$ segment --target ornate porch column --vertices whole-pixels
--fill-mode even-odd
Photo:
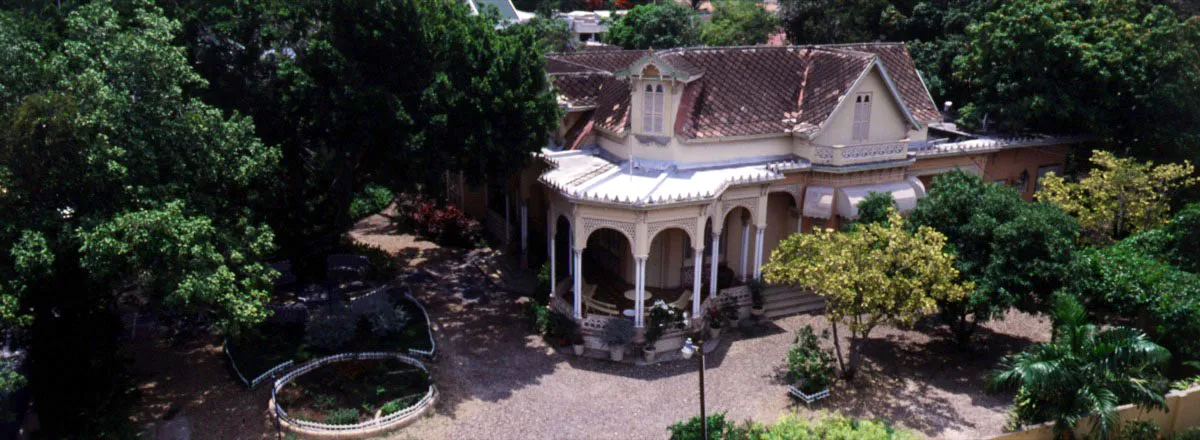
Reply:
[[[552,227],[548,229],[548,253],[549,259],[551,284],[550,289],[550,297],[553,299],[558,282],[556,275],[556,246],[555,242],[556,238]]]
[[[644,324],[645,306],[644,308],[645,296],[645,268],[647,256],[642,255],[640,256],[634,256],[635,260],[635,315],[634,324],[635,328],[643,328]]]
[[[764,235],[766,228],[765,224],[760,227],[756,227],[756,253],[754,263],[754,278],[758,280],[761,276],[761,268],[763,259]]]
[[[749,234],[750,226],[749,222],[743,224],[742,237],[741,260],[739,276],[745,281],[748,267],[749,241]]]
[[[710,298],[714,297],[717,293],[718,267],[721,232],[715,230],[712,234],[713,238],[712,243],[710,269],[709,292]]]
[[[572,250],[572,266],[574,266],[573,293],[574,298],[573,303],[573,316],[575,320],[582,320],[582,270],[581,265],[583,248],[578,248]]]
[[[699,315],[700,308],[703,264],[703,257],[704,249],[702,244],[693,248],[694,259],[693,266],[694,277],[693,280],[693,299],[692,316],[694,317]]]

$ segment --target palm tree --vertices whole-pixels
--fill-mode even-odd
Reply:
[[[1134,403],[1144,408],[1165,409],[1164,386],[1159,370],[1171,358],[1168,351],[1147,339],[1141,331],[1123,327],[1101,328],[1087,322],[1086,310],[1074,297],[1061,295],[1057,300],[1053,316],[1055,329],[1052,341],[1034,346],[1024,352],[1007,356],[989,378],[988,385],[989,392],[1016,390],[1013,414],[1018,424],[1032,424],[1053,420],[1055,433],[1069,439],[1079,420],[1092,415],[1096,416],[1092,433],[1098,438],[1107,439],[1117,423],[1117,407],[1122,404]]]

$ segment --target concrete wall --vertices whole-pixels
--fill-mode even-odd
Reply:
[[[1122,405],[1118,410],[1120,421],[1115,432],[1119,432],[1124,423],[1137,420],[1153,420],[1160,428],[1160,432],[1163,436],[1183,432],[1191,428],[1200,427],[1200,386],[1182,391],[1173,391],[1167,395],[1167,412],[1157,410],[1148,412],[1139,409],[1133,405]],[[1056,440],[1051,424],[1041,424],[1026,429],[994,437],[993,440]],[[1086,418],[1078,423],[1075,433],[1078,438],[1084,438],[1090,433],[1094,418]]]

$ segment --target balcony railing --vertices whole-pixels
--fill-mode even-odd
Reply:
[[[841,166],[903,159],[907,157],[908,149],[908,139],[880,143],[849,145],[837,145],[833,146],[813,145],[813,154],[810,160],[813,164]]]

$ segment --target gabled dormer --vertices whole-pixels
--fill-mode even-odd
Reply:
[[[614,73],[619,78],[626,78],[630,81],[631,103],[630,127],[637,140],[643,143],[666,145],[674,135],[674,126],[683,85],[702,77],[703,71],[672,52],[648,53],[628,68]]]

